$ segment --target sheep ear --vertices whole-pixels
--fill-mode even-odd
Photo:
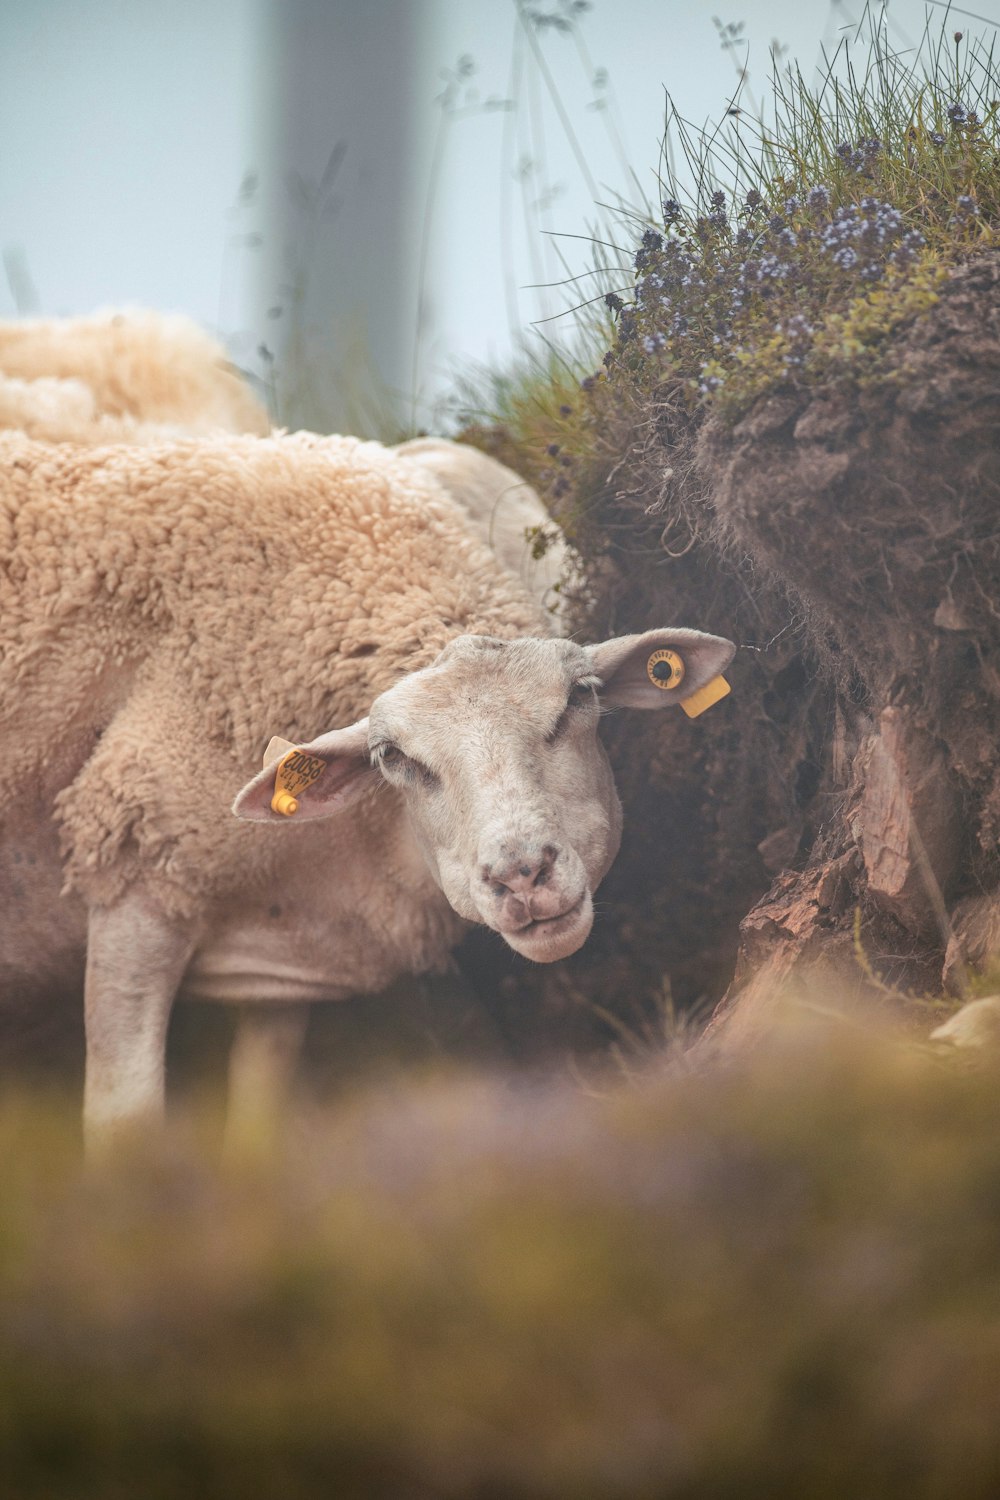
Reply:
[[[295,823],[332,816],[351,805],[377,777],[369,762],[368,747],[368,718],[346,728],[333,731],[301,746],[274,737],[266,748],[264,768],[237,794],[232,811],[239,818],[276,823]]]
[[[657,709],[679,704],[692,718],[730,691],[721,674],[734,655],[735,647],[731,641],[691,629],[676,628],[620,637],[586,648],[602,685],[600,696],[603,706]]]

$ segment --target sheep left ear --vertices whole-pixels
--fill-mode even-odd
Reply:
[[[616,638],[586,648],[602,686],[599,693],[603,706],[658,709],[679,703],[692,716],[730,691],[721,675],[736,651],[732,641],[690,629],[660,629]]]
[[[367,740],[368,718],[346,728],[330,732],[300,747],[275,737],[266,748],[264,768],[240,790],[233,805],[235,815],[243,819],[268,822],[277,825],[302,822],[332,816],[348,806],[379,778],[369,763]]]

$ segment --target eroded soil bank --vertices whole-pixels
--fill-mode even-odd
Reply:
[[[606,919],[585,952],[556,975],[522,981],[550,1006],[610,997],[620,1016],[651,1016],[665,975],[679,1004],[727,995],[713,1025],[750,1030],[767,1011],[778,980],[813,960],[838,970],[847,990],[879,995],[877,980],[919,993],[962,982],[962,958],[981,963],[1000,932],[997,843],[1000,813],[1000,257],[991,251],[954,270],[931,308],[895,333],[879,360],[825,382],[799,380],[765,394],[735,423],[719,414],[701,422],[668,387],[632,430],[628,452],[586,520],[588,541],[603,535],[592,574],[598,602],[587,627],[595,634],[677,623],[729,634],[740,643],[730,698],[694,723],[674,714],[624,715],[606,733],[626,806],[626,845],[603,893]]]

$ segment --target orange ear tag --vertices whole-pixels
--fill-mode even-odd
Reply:
[[[276,736],[269,741],[263,757],[265,767],[277,761],[275,780],[275,790],[271,802],[271,810],[283,816],[292,816],[298,811],[300,795],[316,782],[326,768],[326,763],[322,758],[308,755],[289,741]]]
[[[659,649],[651,654],[647,662],[647,675],[654,686],[662,690],[669,691],[678,688],[685,677],[685,667],[680,655],[668,649]],[[680,706],[688,717],[695,718],[704,712],[731,692],[731,688],[725,678],[720,675],[711,680],[685,699],[680,701]]]
[[[723,676],[719,675],[712,679],[689,697],[681,702],[680,706],[689,717],[695,718],[731,693],[731,686]]]

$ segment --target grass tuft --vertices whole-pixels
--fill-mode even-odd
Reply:
[[[952,266],[997,243],[1000,205],[1000,73],[992,44],[928,27],[915,54],[894,51],[881,17],[867,10],[853,41],[845,40],[813,86],[795,63],[774,73],[768,120],[754,120],[735,102],[722,122],[699,130],[669,105],[660,218],[624,211],[616,238],[620,249],[631,242],[629,270],[609,267],[606,247],[594,246],[608,291],[576,310],[580,387],[569,393],[563,374],[547,388],[538,371],[497,379],[490,423],[506,432],[511,452],[564,516],[586,508],[585,489],[540,460],[553,441],[582,460],[582,472],[601,484],[623,450],[601,442],[610,406],[641,423],[665,403],[681,405],[692,417],[716,409],[733,421],[764,393],[817,380],[862,383],[879,378],[883,357],[899,330],[936,304],[938,287]],[[610,346],[594,370],[602,333]]]

